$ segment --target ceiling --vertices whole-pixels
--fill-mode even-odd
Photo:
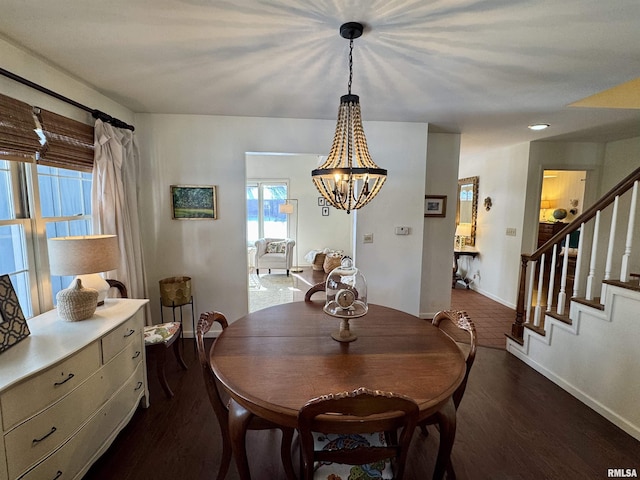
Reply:
[[[340,95],[347,94],[348,66],[348,41],[339,36],[339,26],[349,20],[366,24],[365,34],[355,41],[353,93],[360,95],[363,119],[372,120],[428,122],[434,131],[461,132],[463,155],[471,155],[481,150],[544,138],[599,140],[640,135],[640,109],[567,106],[572,103],[640,77],[640,2],[636,0],[435,0],[236,0],[230,1],[208,0],[2,0],[0,35],[80,79],[136,112],[336,119]],[[529,131],[527,125],[542,122],[552,125],[543,132]]]

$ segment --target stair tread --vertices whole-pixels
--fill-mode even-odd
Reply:
[[[561,314],[559,314],[553,311],[548,311],[544,313],[550,316],[571,326],[572,322],[572,321],[569,315]]]
[[[612,285],[617,286],[622,288],[626,288],[631,290],[640,292],[640,285],[637,280],[633,281],[623,282],[619,280],[604,280],[603,283]],[[637,274],[632,274],[633,277],[636,277]]]
[[[595,308],[602,311],[604,310],[604,305],[600,303],[600,297],[596,297],[592,300],[588,300],[584,297],[573,297],[572,300],[573,301]]]

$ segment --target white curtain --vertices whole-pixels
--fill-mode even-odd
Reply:
[[[92,204],[93,230],[94,234],[117,234],[120,252],[120,264],[116,272],[111,272],[111,277],[124,283],[130,298],[148,298],[144,267],[138,212],[137,177],[139,166],[139,154],[135,136],[131,130],[116,128],[98,119],[95,124],[95,158],[93,171]]]

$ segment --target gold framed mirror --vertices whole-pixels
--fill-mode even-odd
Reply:
[[[457,203],[456,220],[456,225],[467,224],[471,225],[471,232],[470,237],[466,238],[465,244],[471,246],[475,246],[477,217],[478,192],[479,176],[458,179]]]

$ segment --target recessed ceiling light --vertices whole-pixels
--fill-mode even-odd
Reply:
[[[535,131],[542,130],[543,130],[549,127],[551,125],[544,123],[539,123],[541,124],[536,124],[528,125],[528,128]]]

